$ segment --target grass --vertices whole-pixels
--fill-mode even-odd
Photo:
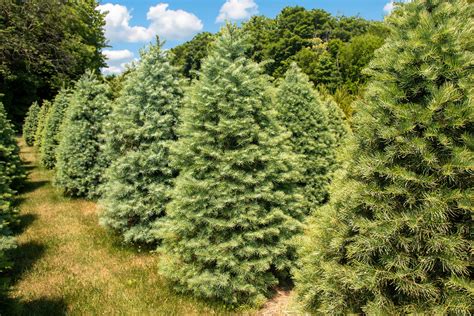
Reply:
[[[13,282],[8,302],[3,304],[4,314],[0,309],[0,315],[196,315],[216,315],[231,314],[220,306],[212,306],[185,296],[178,295],[172,291],[158,273],[159,255],[125,246],[114,236],[98,225],[96,204],[89,201],[64,197],[51,183],[53,173],[38,166],[37,156],[33,149],[20,140],[21,154],[29,170],[29,177],[25,190],[19,195],[20,225],[17,238],[18,248],[12,253],[16,268],[12,271]]]

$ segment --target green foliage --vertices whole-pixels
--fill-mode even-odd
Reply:
[[[91,198],[96,198],[99,192],[98,188],[102,180],[102,174],[107,164],[107,157],[101,154],[101,148],[104,144],[101,136],[103,132],[103,123],[110,111],[108,101],[106,96],[107,86],[99,80],[92,72],[88,71],[78,80],[70,97],[69,106],[66,111],[59,133],[59,144],[56,151],[56,184],[63,189],[66,194],[74,196],[85,196]]]
[[[203,32],[196,35],[192,40],[187,42],[172,49],[172,57],[171,62],[179,68],[179,72],[185,77],[188,78],[193,79],[197,77],[197,71],[199,71],[201,67],[201,62],[208,54],[210,45],[214,42],[214,35],[207,32]]]
[[[269,44],[271,40],[271,35],[275,30],[276,25],[274,20],[270,18],[263,16],[253,16],[246,22],[242,26],[242,30],[246,35],[248,43],[247,47],[246,56],[259,63],[263,61],[267,58],[265,55],[265,49]]]
[[[40,149],[40,160],[42,165],[49,169],[54,169],[56,162],[56,151],[59,141],[59,130],[64,117],[64,114],[69,104],[70,92],[63,88],[55,97],[45,121],[42,133],[42,145]]]
[[[5,111],[1,102],[0,105],[0,298],[8,286],[7,270],[12,266],[7,256],[7,251],[15,246],[14,240],[11,236],[10,224],[15,220],[15,214],[11,204],[15,191],[13,190],[24,177],[24,172],[21,166],[21,162],[18,154],[19,150],[14,136],[14,132],[9,121],[7,120]]]
[[[51,107],[51,103],[47,100],[43,100],[40,110],[38,115],[37,126],[34,137],[34,146],[38,149],[36,150],[40,151],[42,144],[43,140],[43,133],[44,129],[49,113],[49,111]]]
[[[99,1],[93,0],[71,1],[41,0],[30,0],[26,1],[0,1],[0,53],[0,93],[5,94],[4,101],[7,112],[15,124],[22,122],[29,105],[34,101],[45,99],[52,99],[61,86],[68,85],[70,81],[78,79],[88,68],[97,70],[105,65],[101,49],[106,46],[103,27],[105,23],[103,14],[96,10]]]
[[[474,74],[472,66],[474,39],[472,35],[474,4],[465,0],[416,0],[397,7],[386,20],[391,32],[384,46],[377,51],[367,73],[372,77],[355,119],[355,134],[357,145],[351,155],[353,159],[345,175],[333,186],[332,202],[313,216],[301,250],[301,268],[296,275],[297,289],[306,307],[323,314],[346,314],[391,315],[414,314],[443,315],[469,315],[474,305],[472,293],[472,220],[473,212],[474,116],[473,98]]]
[[[296,234],[301,231],[302,197],[295,193],[301,174],[297,158],[286,144],[289,134],[277,124],[268,90],[269,85],[259,66],[245,57],[245,39],[236,27],[227,24],[213,46],[213,50],[203,64],[199,79],[191,88],[182,113],[182,124],[179,129],[180,138],[172,148],[173,160],[180,173],[176,180],[171,201],[166,209],[167,217],[160,230],[163,241],[163,274],[172,281],[178,291],[191,293],[200,298],[220,301],[230,305],[263,303],[265,296],[278,281],[275,272],[287,270],[292,264],[291,258],[294,253],[288,242]]]
[[[301,156],[300,163],[304,168],[304,177],[301,182],[303,193],[309,203],[305,211],[308,215],[313,208],[326,202],[328,198],[327,187],[330,181],[331,172],[334,168],[335,160],[334,149],[336,140],[329,128],[328,114],[325,105],[311,84],[308,77],[293,62],[280,84],[276,98],[276,106],[279,121],[292,135],[288,142],[293,151]],[[341,123],[340,121],[333,124]]]
[[[23,127],[23,137],[25,141],[28,146],[33,146],[34,144],[36,131],[37,129],[39,113],[40,113],[40,108],[37,102],[33,102],[28,111],[26,115]]]
[[[141,54],[141,61],[133,71],[126,77],[121,95],[116,101],[105,128],[107,153],[112,159],[111,165],[107,170],[101,203],[103,211],[100,217],[101,224],[116,230],[126,242],[156,243],[155,225],[164,214],[168,202],[173,179],[178,172],[169,165],[169,144],[176,139],[176,125],[178,121],[178,109],[181,105],[183,94],[177,70],[169,64],[168,57],[162,49],[162,43],[158,42],[155,46],[150,47]]]
[[[310,80],[316,85],[324,85],[329,91],[335,91],[342,82],[342,78],[335,59],[331,55],[325,48],[321,51],[310,48],[304,48],[291,58],[303,69],[305,69],[305,73],[308,75]]]
[[[368,77],[361,72],[367,66],[374,55],[375,50],[379,48],[384,42],[384,38],[368,33],[352,38],[351,41],[341,48],[338,55],[339,59],[341,72],[345,82],[352,92],[357,92],[357,88],[362,84],[365,84]]]
[[[350,128],[343,111],[333,98],[325,96],[326,97],[322,97],[324,105],[326,109],[328,119],[328,123],[329,130],[335,140],[334,145],[336,149],[345,144],[347,139],[348,134],[350,134]]]
[[[247,37],[248,44],[245,55],[258,63],[265,62],[266,73],[276,78],[282,77],[291,63],[296,61],[304,73],[308,75],[315,85],[325,84],[332,93],[346,81],[345,87],[351,88],[351,94],[358,94],[358,86],[365,84],[365,76],[361,76],[360,72],[373,55],[373,51],[380,46],[387,33],[386,29],[380,22],[368,21],[358,17],[335,17],[323,10],[318,9],[308,10],[302,7],[285,7],[275,19],[262,16],[255,16],[241,26]],[[185,77],[194,79],[201,66],[201,60],[207,56],[209,47],[215,36],[208,33],[201,33],[192,40],[172,49],[175,56],[171,62],[178,66]],[[344,51],[344,64],[339,63],[339,52]]]

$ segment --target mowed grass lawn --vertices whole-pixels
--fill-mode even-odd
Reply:
[[[159,256],[148,251],[142,251],[123,245],[117,238],[98,225],[97,210],[96,204],[85,200],[63,197],[60,191],[52,186],[51,181],[54,173],[38,166],[37,155],[33,148],[26,147],[23,141],[19,140],[21,147],[21,155],[29,170],[28,182],[24,191],[20,194],[18,207],[21,222],[17,237],[18,247],[13,253],[14,264],[12,289],[7,303],[2,304],[0,315],[168,315],[212,315],[232,314],[220,306],[212,306],[185,296],[176,295],[158,274]],[[250,310],[244,314],[262,313]]]

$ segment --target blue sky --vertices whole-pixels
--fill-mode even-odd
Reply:
[[[394,1],[386,0],[167,0],[103,0],[97,10],[107,13],[105,31],[110,47],[103,51],[107,57],[108,68],[102,70],[106,74],[122,72],[127,63],[139,58],[139,49],[148,43],[154,41],[155,35],[159,35],[162,39],[166,40],[166,47],[170,48],[190,39],[196,34],[203,31],[215,32],[228,20],[240,23],[253,15],[263,15],[274,18],[284,7],[299,5],[308,9],[321,8],[335,15],[353,16],[358,15],[367,19],[376,20],[382,20],[384,15],[392,9]]]

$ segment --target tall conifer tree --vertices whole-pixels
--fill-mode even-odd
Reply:
[[[334,168],[335,162],[335,155],[334,151],[336,139],[330,130],[327,109],[323,101],[313,87],[308,77],[299,68],[296,63],[292,63],[280,85],[276,97],[276,105],[278,112],[278,118],[281,123],[292,135],[288,142],[294,152],[300,155],[301,163],[304,167],[304,178],[301,184],[304,194],[309,204],[306,208],[307,214],[313,208],[326,202],[328,198],[328,186],[330,182],[331,172]]]
[[[147,51],[142,52],[140,62],[134,70],[127,76],[120,96],[116,101],[106,127],[106,140],[107,154],[113,157],[111,166],[107,169],[102,201],[103,211],[99,222],[115,230],[128,242],[152,243],[156,241],[155,222],[163,216],[168,201],[173,179],[177,173],[169,164],[169,144],[176,139],[176,125],[178,121],[178,109],[182,103],[183,93],[177,71],[170,65],[167,54],[162,50],[162,43],[158,41],[156,45],[149,47]]]
[[[227,24],[222,30],[209,56],[203,64],[199,78],[189,93],[182,115],[182,124],[179,129],[180,138],[173,150],[175,163],[180,171],[167,211],[167,222],[161,231],[163,238],[163,274],[173,281],[177,290],[191,293],[200,298],[221,300],[228,304],[261,303],[271,287],[278,282],[273,272],[288,269],[292,263],[289,257],[293,253],[287,241],[301,230],[301,197],[293,193],[301,176],[295,155],[285,143],[289,135],[277,123],[268,92],[269,83],[261,74],[260,67],[244,57],[245,41],[236,27]]]
[[[43,100],[38,116],[37,125],[34,138],[34,144],[37,148],[39,150],[41,149],[43,138],[43,132],[47,118],[49,114],[49,111],[51,107],[51,103],[47,100]]]
[[[69,104],[70,92],[65,89],[61,89],[55,98],[51,106],[50,112],[46,119],[42,135],[42,145],[40,151],[41,162],[47,169],[54,169],[56,162],[56,149],[59,142],[59,129],[63,120],[65,112]]]
[[[105,84],[99,81],[93,73],[88,71],[79,79],[74,88],[60,131],[59,142],[56,153],[56,184],[64,190],[66,194],[94,198],[98,196],[99,192],[98,188],[102,181],[104,168],[107,164],[107,157],[102,154],[103,140],[103,123],[110,111],[106,93],[107,89]]]
[[[10,224],[15,220],[15,214],[13,211],[11,203],[15,193],[14,189],[24,177],[24,172],[21,166],[21,162],[19,156],[19,150],[14,137],[14,132],[10,123],[7,119],[5,111],[1,102],[0,105],[0,298],[8,284],[6,271],[10,268],[11,264],[7,256],[6,252],[15,246],[14,240],[11,236]]]
[[[32,146],[34,145],[35,137],[35,133],[36,133],[40,108],[37,102],[33,102],[28,111],[26,115],[23,127],[23,137],[25,141],[28,146]]]
[[[335,193],[333,202],[315,215],[302,248],[302,268],[297,274],[297,289],[307,307],[325,314],[363,313],[373,315],[425,314],[434,315],[469,315],[474,305],[473,296],[472,241],[474,141],[474,89],[473,55],[474,3],[463,0],[414,0],[395,9],[387,19],[391,34],[370,65],[368,72],[372,77],[363,101],[358,105],[355,133],[358,146],[353,154],[354,159],[345,175],[333,189]]]

